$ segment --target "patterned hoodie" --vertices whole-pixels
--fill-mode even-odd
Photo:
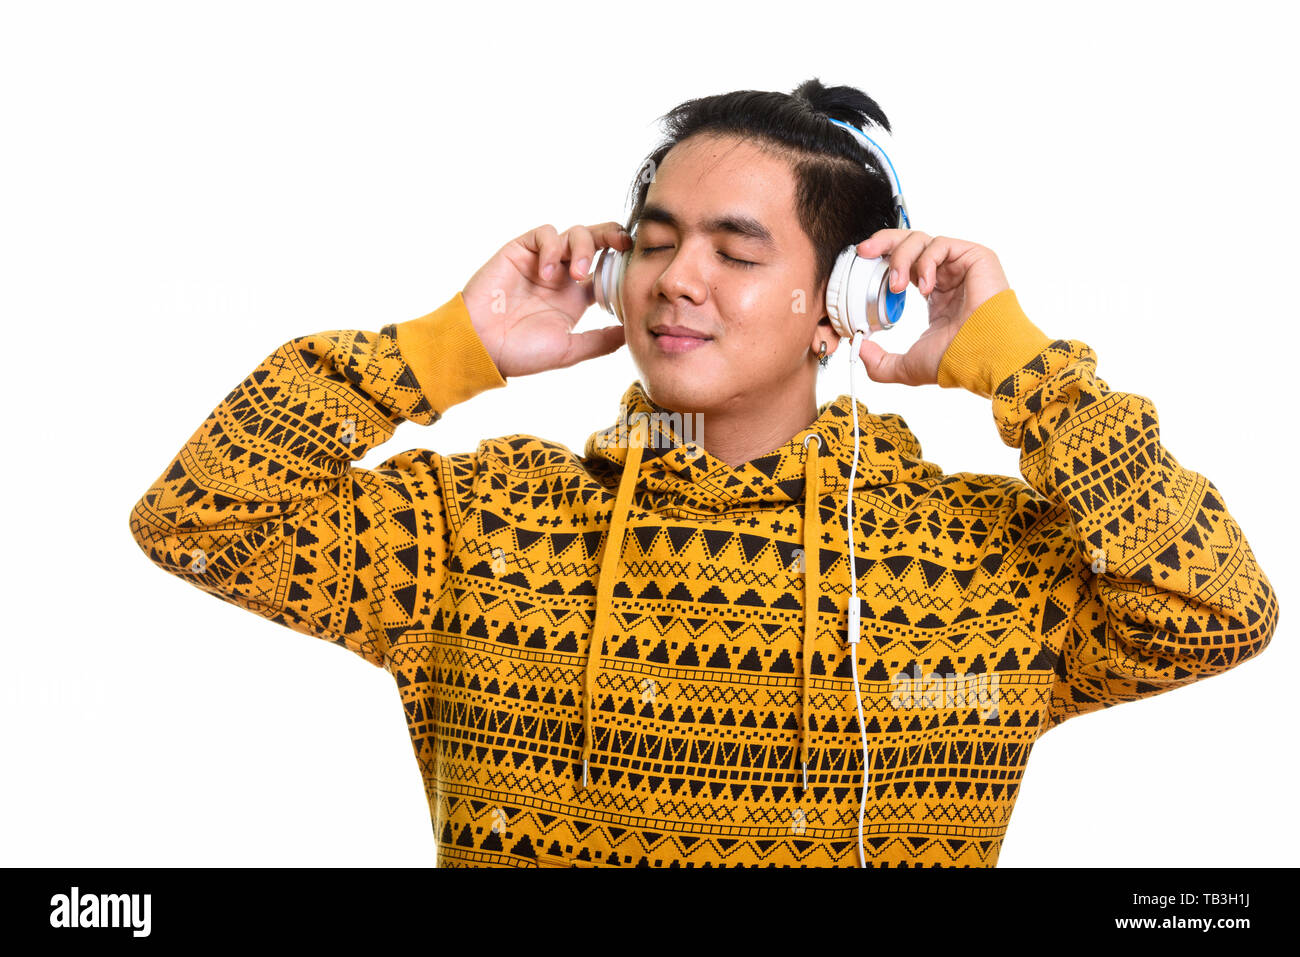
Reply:
[[[131,511],[131,534],[153,563],[202,590],[294,630],[339,644],[393,675],[424,782],[441,866],[995,866],[1032,745],[1045,731],[1076,715],[1151,696],[1224,672],[1266,648],[1278,624],[1278,599],[1214,483],[1179,464],[1162,445],[1156,409],[1145,396],[1110,391],[1087,344],[1045,336],[1007,289],[977,308],[944,355],[939,383],[989,397],[1001,441],[1020,450],[1022,478],[940,471],[898,414],[860,412],[859,460],[852,490],[856,567],[850,569],[845,513],[855,436],[848,396],[821,405],[816,421],[767,454],[732,468],[689,440],[688,422],[653,405],[638,381],[626,389],[615,425],[591,435],[582,454],[528,434],[488,439],[466,454],[409,449],[368,470],[353,464],[408,419],[426,426],[480,391],[506,385],[475,333],[460,293],[430,314],[372,332],[345,329],[300,337],[278,348],[220,402]],[[851,574],[856,575],[861,634],[855,647],[845,641]]]

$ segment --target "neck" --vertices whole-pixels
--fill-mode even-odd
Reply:
[[[752,396],[746,396],[731,405],[706,412],[703,417],[703,434],[699,443],[710,455],[734,468],[773,451],[817,419],[817,409],[814,392],[807,390],[798,401],[791,401],[790,395],[783,395],[764,403]]]

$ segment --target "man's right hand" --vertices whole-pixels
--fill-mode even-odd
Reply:
[[[615,351],[625,343],[623,326],[615,325],[576,334],[571,330],[595,300],[592,276],[587,275],[599,249],[611,247],[627,254],[634,242],[618,223],[609,222],[588,227],[576,226],[559,235],[551,224],[535,228],[508,243],[474,274],[461,292],[475,330],[502,377],[521,376],[567,366]]]

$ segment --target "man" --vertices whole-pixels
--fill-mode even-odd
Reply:
[[[395,676],[426,787],[441,863],[448,866],[994,866],[1033,742],[1067,718],[1173,689],[1229,669],[1266,647],[1277,625],[1278,600],[1215,486],[1164,450],[1150,400],[1108,389],[1085,343],[1049,338],[1023,314],[994,253],[976,244],[890,227],[887,180],[832,118],[889,125],[865,94],[810,81],[790,95],[746,91],[687,102],[669,114],[669,137],[642,178],[628,231],[615,224],[529,231],[504,246],[454,297],[428,315],[373,331],[328,331],[286,342],[221,402],[131,512],[132,535],[154,563],[222,599],[349,649]],[[1002,441],[1020,449],[1023,478],[940,472],[899,416],[858,411],[861,463],[853,469],[853,409],[847,396],[816,406],[816,369],[839,344],[825,316],[826,277],[835,252],[854,242],[860,256],[889,256],[896,291],[913,282],[930,300],[929,328],[902,357],[866,340],[860,356],[876,381],[964,388],[990,398]],[[573,365],[627,345],[642,376],[627,389],[615,425],[592,434],[582,455],[533,435],[484,440],[473,453],[400,452],[372,471],[351,465],[408,419],[428,426],[455,405],[510,378]],[[624,324],[575,335],[571,330],[595,297],[587,272],[597,251],[611,247],[629,256],[623,291]],[[846,642],[851,575],[856,576],[861,640]],[[852,494],[853,568],[845,525]]]

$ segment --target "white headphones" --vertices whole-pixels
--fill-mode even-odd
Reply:
[[[891,328],[902,318],[907,289],[896,293],[888,288],[888,257],[863,258],[856,255],[855,246],[849,245],[838,256],[827,281],[826,310],[833,329],[840,337],[852,339],[857,332],[867,335]],[[624,322],[622,303],[623,280],[628,258],[620,251],[607,246],[599,255],[593,274],[593,285],[596,303],[607,312]],[[882,160],[891,184],[898,228],[911,226],[896,172],[886,153],[859,129],[843,121],[830,119],[835,124],[847,130],[869,151]]]

